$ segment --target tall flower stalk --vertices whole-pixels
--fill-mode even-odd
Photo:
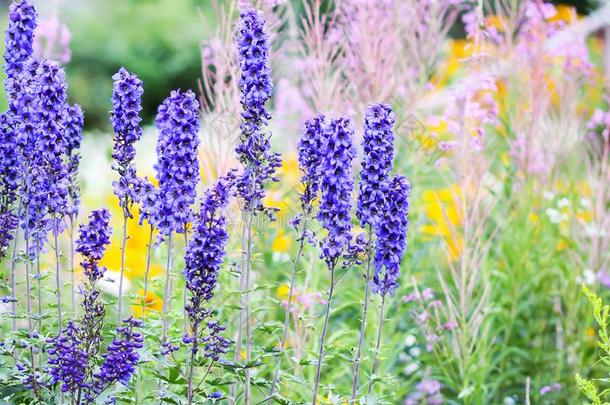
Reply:
[[[199,181],[198,146],[200,142],[198,133],[199,127],[198,103],[195,95],[192,91],[182,92],[175,89],[159,108],[156,120],[156,125],[159,131],[159,136],[156,148],[158,159],[155,168],[159,185],[158,197],[152,218],[162,237],[167,237],[168,253],[163,300],[163,330],[162,339],[164,344],[169,326],[169,320],[168,315],[171,310],[172,296],[171,287],[172,283],[173,251],[173,234],[186,232],[187,224],[192,221],[194,216],[191,208],[196,199],[196,187]]]
[[[330,284],[327,297],[323,328],[320,336],[318,357],[313,391],[312,404],[316,405],[327,332],[336,280],[336,272],[351,243],[351,211],[352,207],[351,198],[354,182],[352,171],[352,161],[355,156],[355,149],[352,144],[353,128],[349,119],[340,118],[338,119],[326,119],[321,123],[322,129],[321,151],[322,155],[320,187],[321,195],[319,210],[317,217],[327,232],[327,236],[320,243],[322,251],[321,256],[324,260],[330,273]]]
[[[363,148],[364,155],[362,163],[361,177],[357,205],[357,216],[367,235],[367,242],[365,250],[366,260],[364,297],[362,309],[361,325],[356,356],[354,360],[354,366],[351,401],[355,402],[358,388],[359,370],[365,333],[370,291],[371,268],[375,245],[374,236],[384,212],[387,208],[388,181],[393,167],[394,151],[394,139],[393,126],[395,122],[395,117],[390,106],[383,104],[373,104],[368,107],[365,117]]]
[[[11,310],[13,317],[12,328],[16,330],[16,272],[19,218],[22,213],[23,202],[19,195],[23,190],[24,165],[25,157],[23,153],[24,137],[28,136],[25,127],[17,117],[25,111],[31,108],[24,98],[22,85],[24,64],[30,58],[33,52],[33,34],[36,27],[37,12],[29,0],[14,2],[10,5],[8,12],[9,23],[5,35],[5,50],[4,54],[6,79],[5,84],[5,91],[10,109],[0,117],[1,154],[3,158],[0,164],[0,185],[2,189],[2,197],[0,201],[0,261],[4,255],[9,243],[14,240],[11,260],[10,281],[12,299]],[[30,291],[28,287],[27,292],[29,297]]]
[[[125,267],[126,243],[128,237],[127,232],[127,222],[132,216],[131,210],[133,203],[139,200],[139,196],[137,192],[139,181],[136,174],[136,168],[134,162],[136,152],[135,143],[141,138],[142,132],[140,125],[141,100],[143,92],[142,81],[134,74],[129,73],[126,69],[122,68],[113,77],[114,82],[112,99],[113,109],[111,113],[111,122],[115,133],[113,155],[113,169],[119,173],[118,181],[113,182],[114,193],[117,197],[123,213],[121,256],[119,287],[117,310],[117,324],[121,324],[122,314],[123,286]]]
[[[75,285],[74,246],[74,234],[80,206],[80,187],[78,181],[78,172],[80,161],[80,156],[79,151],[82,140],[82,132],[84,124],[84,115],[80,106],[76,104],[65,109],[66,130],[66,151],[68,178],[68,190],[70,201],[67,207],[66,215],[68,218],[70,226],[70,256],[69,260],[71,283],[71,295],[72,313],[76,314],[77,307]]]
[[[67,166],[65,160],[67,146],[65,132],[65,110],[67,106],[66,82],[63,70],[55,62],[30,60],[25,66],[32,78],[30,85],[37,111],[33,117],[35,136],[30,143],[33,152],[27,180],[29,221],[30,233],[32,240],[30,255],[32,260],[36,260],[42,252],[50,230],[53,237],[53,249],[55,253],[55,270],[56,292],[55,290],[59,326],[63,325],[61,270],[60,264],[59,235],[65,230],[64,215],[69,204],[68,187],[69,182]]]
[[[144,282],[142,305],[142,321],[144,321],[147,309],[147,299],[149,283],[149,273],[151,265],[151,259],[153,248],[153,236],[155,231],[154,218],[156,214],[159,198],[159,190],[145,177],[140,183],[140,189],[139,191],[141,203],[140,214],[140,224],[143,224],[146,220],[149,224],[149,236],[147,246],[147,255]]]
[[[381,217],[380,222],[376,230],[377,245],[373,262],[374,274],[371,283],[373,293],[378,294],[382,296],[374,357],[371,372],[372,377],[367,392],[371,393],[374,383],[374,379],[377,368],[383,328],[384,312],[387,294],[393,295],[397,287],[400,273],[400,264],[406,248],[407,240],[410,186],[405,177],[401,175],[394,175],[389,183],[387,193],[387,202],[385,211]]]
[[[320,165],[322,158],[320,153],[322,125],[324,117],[320,115],[309,121],[305,122],[303,133],[298,144],[298,165],[302,173],[301,182],[304,188],[300,198],[302,212],[292,223],[298,234],[298,246],[297,253],[292,263],[288,296],[285,311],[284,325],[282,331],[282,336],[279,349],[279,353],[276,359],[276,369],[268,397],[272,399],[280,377],[281,369],[281,361],[286,347],[296,275],[306,242],[312,240],[311,222],[314,211],[313,203],[319,192]]]
[[[227,220],[222,210],[228,205],[233,189],[234,177],[232,171],[228,176],[222,178],[211,188],[203,196],[193,235],[186,246],[185,267],[184,274],[186,287],[190,294],[188,301],[185,307],[190,327],[190,333],[185,333],[183,342],[191,345],[189,367],[187,377],[187,399],[189,405],[193,403],[194,399],[193,381],[197,356],[200,350],[204,348],[204,357],[211,360],[209,367],[228,351],[230,342],[219,334],[225,329],[215,321],[211,320],[214,311],[209,305],[214,293],[220,268],[224,260],[226,244],[228,240],[228,234],[226,228]]]
[[[240,143],[235,150],[244,169],[237,179],[237,193],[243,202],[242,213],[242,253],[240,286],[241,294],[241,307],[235,352],[235,360],[239,358],[242,342],[242,330],[245,329],[246,363],[250,363],[251,353],[250,291],[253,220],[258,213],[269,213],[262,203],[265,193],[264,186],[270,180],[274,180],[274,172],[280,165],[279,155],[271,151],[270,135],[264,130],[271,116],[266,108],[267,101],[271,98],[273,89],[269,64],[269,40],[265,30],[265,21],[260,13],[251,9],[241,11],[237,37],[237,43],[241,74],[239,84],[241,92],[240,102],[242,106]],[[245,377],[244,400],[246,405],[250,403],[250,368],[245,368]],[[236,389],[235,385],[232,389],[232,401],[235,401]]]

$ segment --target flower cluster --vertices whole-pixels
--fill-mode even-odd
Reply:
[[[416,405],[424,403],[430,405],[439,405],[445,402],[441,391],[444,386],[438,381],[430,379],[425,379],[416,385],[416,391],[410,394],[404,401],[404,405]]]
[[[270,115],[265,106],[266,102],[271,98],[273,87],[268,59],[269,55],[269,42],[268,37],[264,30],[264,20],[261,14],[254,10],[249,9],[241,12],[237,38],[238,50],[241,72],[241,77],[239,82],[241,93],[242,115],[240,144],[236,148],[237,155],[244,168],[237,185],[238,194],[245,200],[247,211],[255,212],[265,210],[261,203],[264,196],[264,185],[269,180],[276,180],[274,174],[276,169],[281,163],[279,154],[271,152],[270,135],[264,132],[263,127],[267,125]]]
[[[184,276],[187,288],[191,293],[186,309],[194,335],[188,342],[197,342],[200,324],[211,315],[212,310],[203,306],[212,299],[217,282],[217,277],[225,255],[225,248],[228,238],[226,227],[227,219],[221,211],[226,207],[233,192],[235,173],[231,171],[227,176],[219,179],[215,186],[207,190],[201,201],[200,211],[194,233],[186,248]],[[218,334],[224,329],[216,322],[207,322],[208,333],[203,339],[205,351],[205,356],[217,360],[220,354],[224,354],[230,342]],[[198,350],[194,344],[193,351]]]
[[[34,31],[36,27],[36,21],[37,13],[30,0],[15,1],[11,5],[8,12],[9,22],[5,37],[5,49],[4,58],[6,62],[5,68],[5,72],[8,78],[12,78],[23,70],[24,64],[31,56],[33,52],[33,43]],[[10,101],[11,92],[7,92]]]
[[[114,147],[112,156],[114,160],[113,169],[119,173],[119,180],[113,183],[115,195],[119,198],[122,207],[127,215],[131,215],[129,211],[130,204],[134,201],[138,201],[138,195],[135,190],[138,184],[135,165],[133,161],[135,157],[135,143],[141,138],[142,132],[140,125],[141,98],[143,93],[142,81],[134,74],[129,73],[126,69],[122,68],[112,77],[114,81],[112,101],[113,107],[111,114],[111,122],[115,133],[114,142]]]
[[[191,207],[196,197],[196,187],[199,181],[198,146],[200,142],[198,133],[199,127],[198,108],[199,104],[193,91],[182,92],[177,90],[172,92],[159,108],[156,120],[156,125],[160,133],[156,148],[158,159],[155,168],[159,185],[159,197],[154,220],[155,224],[163,235],[168,235],[172,232],[183,232],[185,225],[193,219],[193,213]]]
[[[354,181],[352,171],[352,161],[356,153],[352,142],[353,130],[350,120],[345,118],[333,119],[325,119],[321,120],[322,133],[321,152],[324,157],[320,166],[322,175],[320,181],[321,197],[319,211],[317,216],[323,227],[328,231],[328,235],[321,241],[322,256],[329,267],[334,266],[339,258],[343,255],[351,240],[351,197]]]
[[[375,271],[372,281],[372,291],[381,295],[393,294],[397,287],[400,269],[400,263],[406,247],[407,239],[410,185],[403,175],[394,175],[389,183],[385,211],[376,230],[377,245],[373,263]]]
[[[33,134],[27,134],[27,145],[28,151],[24,154],[30,159],[27,183],[27,206],[30,231],[35,252],[40,252],[46,239],[49,230],[59,234],[65,226],[62,218],[68,207],[68,197],[69,182],[67,168],[64,162],[66,150],[64,111],[67,105],[66,83],[64,71],[56,63],[47,61],[31,61],[27,63],[23,74],[31,76],[29,91],[38,96],[34,98],[33,110],[34,116],[29,118],[33,120]]]
[[[219,361],[221,355],[226,354],[231,343],[231,341],[221,336],[221,333],[226,329],[220,325],[215,320],[207,323],[208,332],[207,336],[203,338],[204,352],[204,356],[214,361]]]
[[[394,150],[394,139],[393,126],[395,122],[395,117],[390,106],[385,104],[372,104],[366,110],[363,146],[364,156],[362,163],[361,177],[357,205],[357,216],[362,225],[375,225],[383,212],[386,204],[386,194],[387,182],[393,166]]]
[[[139,220],[140,226],[146,220],[152,225],[154,225],[154,218],[156,217],[157,213],[159,197],[159,190],[145,177],[141,179],[140,178],[138,191],[140,203],[141,203]]]
[[[61,390],[65,393],[69,392],[73,393],[86,386],[86,373],[89,357],[87,351],[82,348],[82,344],[81,331],[74,322],[70,321],[62,332],[57,336],[49,339],[48,342],[51,346],[48,351],[49,356],[48,361],[48,372],[51,379],[51,384],[61,383]]]
[[[123,321],[124,326],[118,327],[117,330],[119,337],[115,338],[108,348],[107,352],[103,355],[104,361],[98,374],[96,374],[97,382],[97,386],[101,388],[109,385],[117,381],[124,385],[128,385],[130,377],[134,374],[136,366],[139,360],[139,355],[138,350],[143,347],[143,335],[139,332],[134,331],[134,328],[143,326],[141,321],[131,317]]]
[[[320,165],[322,161],[321,147],[322,143],[321,136],[324,117],[319,115],[313,119],[305,122],[304,129],[297,146],[299,168],[302,172],[301,183],[305,186],[301,198],[301,202],[306,213],[317,195],[319,190]]]
[[[85,225],[81,225],[79,229],[80,236],[76,243],[76,251],[81,254],[84,258],[81,264],[88,279],[93,284],[103,276],[104,269],[98,268],[98,262],[103,258],[106,248],[110,243],[110,238],[111,230],[109,226],[110,218],[110,212],[106,209],[100,209],[92,212],[89,216],[89,223]]]
[[[13,232],[18,225],[18,218],[14,210],[15,203],[18,197],[19,179],[20,156],[18,152],[18,140],[16,134],[11,124],[11,117],[8,113],[0,113],[0,156],[2,156],[0,163],[0,260],[4,255],[13,237]]]
[[[66,214],[70,217],[74,219],[78,216],[80,201],[80,189],[78,181],[78,172],[80,160],[79,150],[82,142],[82,132],[84,124],[84,115],[80,106],[77,104],[66,107],[64,111],[65,117],[65,135],[68,179],[69,183],[68,187],[68,191],[70,198],[70,203]]]

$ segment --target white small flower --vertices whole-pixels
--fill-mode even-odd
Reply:
[[[515,405],[516,403],[515,399],[512,397],[505,397],[503,401],[503,404],[506,405]]]
[[[558,201],[557,206],[560,208],[564,208],[569,206],[570,205],[570,201],[566,198],[563,198]]]
[[[596,275],[593,271],[589,269],[585,269],[583,273],[583,282],[588,285],[593,285],[596,280]]]
[[[408,347],[413,346],[416,342],[416,337],[413,335],[410,334],[405,337],[404,345]]]
[[[562,220],[562,214],[556,209],[552,208],[548,208],[545,212],[551,222],[556,224],[561,222]]]
[[[584,208],[590,208],[591,206],[591,201],[589,199],[585,198],[581,198],[580,201],[580,205]]]
[[[543,198],[547,200],[551,200],[554,199],[555,195],[552,193],[547,191],[543,191]]]
[[[409,352],[411,356],[416,357],[418,357],[419,356],[421,351],[419,347],[412,347]]]
[[[410,375],[416,372],[419,368],[419,364],[414,362],[415,363],[411,363],[405,367],[403,371],[404,371],[405,374]]]

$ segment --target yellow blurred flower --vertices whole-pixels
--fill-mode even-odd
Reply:
[[[162,298],[150,291],[147,292],[144,303],[145,305],[144,311],[146,314],[149,310],[152,311],[159,312],[162,310],[163,302]],[[141,318],[143,314],[143,309],[141,303],[136,304],[132,305],[132,310],[135,317]],[[143,296],[144,292],[142,288],[138,291],[139,296]]]
[[[278,174],[281,179],[281,183],[284,185],[293,186],[299,184],[300,174],[298,166],[297,154],[291,153],[283,157],[281,166],[278,171]]]
[[[290,293],[290,286],[287,284],[283,284],[278,287],[277,296],[280,300],[285,301],[287,301]],[[291,302],[295,302],[298,295],[294,294],[291,300]]]
[[[456,200],[460,198],[461,192],[457,185],[442,189],[424,192],[423,197],[424,211],[431,223],[421,226],[421,232],[429,236],[440,236],[445,240],[450,256],[454,260],[458,258],[463,250],[464,244],[463,238],[460,234],[460,229],[463,219]]]
[[[569,246],[568,242],[565,240],[563,239],[559,241],[556,246],[555,249],[557,252],[561,252],[567,249]]]
[[[548,19],[548,21],[555,22],[560,22],[571,23],[576,21],[579,17],[574,7],[569,5],[564,4],[560,4],[555,7],[556,12],[553,16]]]
[[[528,221],[534,224],[538,223],[539,219],[539,218],[538,214],[534,213],[535,212],[530,212],[528,216]]]
[[[289,252],[292,244],[292,239],[289,234],[288,236],[284,229],[279,229],[274,238],[272,244],[272,251],[275,253],[285,253]]]

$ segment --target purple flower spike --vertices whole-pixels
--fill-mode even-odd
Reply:
[[[67,167],[69,186],[68,190],[70,198],[70,203],[67,210],[66,215],[74,219],[78,216],[80,204],[80,188],[78,182],[78,172],[80,160],[79,150],[82,142],[82,132],[84,124],[84,114],[79,104],[66,107],[64,111],[66,127],[65,132],[66,143]]]
[[[13,233],[18,225],[18,219],[15,209],[19,189],[21,160],[18,150],[18,141],[17,134],[14,130],[11,124],[11,115],[3,112],[0,116],[0,155],[2,158],[0,161],[0,259],[3,258],[13,238]]]
[[[357,216],[362,225],[375,225],[384,211],[387,182],[393,167],[394,149],[394,139],[393,126],[395,122],[395,117],[390,106],[385,104],[373,104],[368,107],[365,116],[364,138],[363,143],[364,157],[362,163],[361,177],[357,205]]]
[[[37,25],[36,19],[37,13],[30,0],[12,2],[8,12],[9,22],[8,27],[5,33],[5,47],[4,58],[6,62],[5,67],[5,73],[10,80],[23,71],[24,65],[27,60],[31,58],[33,51],[33,43],[34,31]],[[12,98],[13,93],[7,91],[9,102]]]
[[[410,185],[403,175],[393,175],[388,188],[387,203],[384,213],[376,230],[377,244],[373,263],[375,271],[372,281],[372,291],[383,296],[389,293],[393,295],[398,285],[401,259],[406,248],[408,224]]]
[[[89,216],[89,223],[85,225],[81,225],[79,229],[80,236],[76,243],[76,251],[81,254],[84,258],[81,264],[88,279],[93,284],[103,276],[104,269],[98,268],[98,263],[103,257],[107,247],[110,243],[111,229],[109,225],[110,219],[110,212],[106,209],[100,209],[92,212]]]
[[[88,353],[81,347],[82,341],[81,332],[74,322],[70,321],[62,332],[58,336],[47,340],[51,347],[48,351],[49,356],[48,361],[49,368],[48,369],[52,384],[60,382],[62,392],[67,393],[75,393],[81,388],[86,387],[86,370],[88,366]]]
[[[154,220],[155,224],[163,235],[168,235],[174,231],[179,233],[183,232],[187,223],[193,220],[192,206],[196,197],[196,187],[199,181],[198,146],[200,142],[199,135],[199,104],[193,91],[182,92],[177,90],[172,92],[159,108],[156,123],[158,129],[160,133],[156,149],[158,158],[155,168],[159,185],[159,198]]]
[[[322,141],[321,137],[322,131],[322,124],[324,121],[324,116],[320,115],[311,120],[305,122],[304,130],[297,146],[299,167],[303,174],[301,181],[305,188],[301,197],[301,201],[304,208],[309,207],[317,196],[319,189],[321,164],[323,157],[321,151]]]
[[[240,161],[244,167],[243,171],[237,183],[238,195],[244,199],[246,205],[245,209],[254,213],[266,210],[261,203],[265,195],[264,186],[270,180],[275,181],[274,172],[281,164],[280,155],[271,151],[270,134],[264,132],[264,128],[271,117],[265,105],[272,95],[273,87],[268,59],[269,55],[269,41],[264,29],[265,22],[261,14],[254,10],[249,9],[241,12],[237,38],[238,51],[241,71],[240,86],[241,93],[242,115],[240,144],[236,147],[236,152]]]
[[[192,293],[185,308],[191,324],[191,329],[197,334],[192,336],[185,336],[184,342],[194,343],[193,349],[196,354],[199,335],[206,333],[202,339],[204,350],[204,356],[217,361],[221,355],[226,353],[231,342],[219,335],[225,329],[216,322],[207,321],[207,331],[199,330],[202,323],[212,315],[212,308],[206,306],[213,297],[221,264],[224,260],[226,244],[228,240],[228,234],[226,229],[227,219],[222,211],[227,206],[234,191],[235,173],[231,171],[226,177],[220,178],[214,186],[207,190],[201,201],[200,211],[193,235],[187,246],[184,273],[187,289]]]
[[[112,102],[111,122],[115,133],[113,155],[114,162],[113,167],[119,174],[119,180],[113,183],[115,195],[119,198],[120,203],[127,216],[132,214],[128,211],[132,202],[140,200],[136,191],[139,181],[136,174],[136,169],[133,161],[135,157],[135,143],[141,138],[142,132],[140,125],[141,98],[143,93],[142,81],[134,74],[129,73],[126,69],[122,68],[113,77],[114,82]]]
[[[141,321],[131,317],[123,321],[124,326],[118,327],[117,332],[118,336],[109,346],[99,373],[97,376],[102,387],[117,380],[124,385],[128,385],[130,377],[134,374],[136,366],[139,360],[139,355],[138,350],[143,347],[143,336],[140,332],[136,332],[132,329],[143,326]]]
[[[337,261],[345,252],[351,239],[351,194],[353,190],[354,181],[352,171],[352,162],[355,156],[355,149],[352,143],[353,131],[350,119],[339,118],[335,120],[325,119],[321,121],[322,135],[322,156],[324,156],[321,166],[321,197],[318,215],[318,219],[324,228],[328,231],[328,235],[321,241],[322,255],[330,269]]]

